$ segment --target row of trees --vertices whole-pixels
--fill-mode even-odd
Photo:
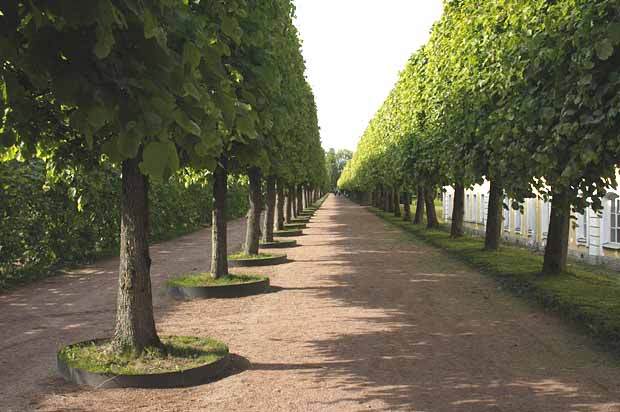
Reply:
[[[88,2],[37,0],[0,3],[0,146],[3,160],[36,156],[48,161],[52,172],[83,163],[98,167],[103,161],[119,164],[122,172],[119,282],[116,325],[112,343],[115,351],[139,355],[148,347],[161,347],[153,317],[148,240],[148,181],[164,181],[178,172],[190,180],[208,175],[213,186],[213,277],[226,276],[226,194],[229,174],[248,174],[251,210],[249,214],[246,253],[258,253],[262,181],[266,182],[267,198],[271,200],[275,189],[288,199],[311,198],[326,179],[323,151],[320,142],[314,98],[304,76],[304,63],[296,30],[292,23],[294,8],[289,0],[170,1],[166,0],[99,0]],[[274,209],[268,202],[268,215]]]
[[[341,149],[337,150],[330,148],[326,153],[326,163],[327,177],[329,184],[329,190],[334,191],[337,187],[337,183],[347,162],[352,158],[353,152],[347,149]]]
[[[616,167],[620,154],[620,139],[618,133],[620,86],[617,68],[620,61],[620,14],[616,2],[581,0],[505,0],[490,2],[461,0],[444,2],[444,15],[434,26],[429,42],[411,56],[394,89],[370,123],[351,162],[347,166],[338,184],[345,189],[369,192],[418,192],[418,201],[446,184],[456,188],[451,233],[454,238],[463,234],[464,189],[487,178],[491,184],[485,244],[488,251],[499,248],[503,201],[504,196],[514,199],[515,208],[527,197],[541,196],[551,200],[552,208],[543,268],[544,273],[561,273],[566,266],[571,209],[583,210],[588,204],[598,210],[606,190],[616,184]],[[433,226],[438,223],[431,217],[428,225]]]

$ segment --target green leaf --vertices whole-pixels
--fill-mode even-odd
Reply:
[[[177,151],[175,145],[171,142],[165,142],[155,141],[147,144],[143,153],[143,159],[140,165],[142,173],[158,181],[161,181],[165,175],[169,175],[179,169],[179,160]]]
[[[158,29],[158,25],[156,17],[152,13],[149,8],[144,8],[144,38],[149,39],[155,37],[157,34]]]
[[[173,112],[173,117],[176,123],[185,131],[189,133],[197,136],[201,136],[201,129],[199,125],[188,117],[183,111],[178,109]]]
[[[195,98],[197,100],[201,100],[201,95],[199,91],[196,86],[192,83],[190,82],[186,82],[183,87],[186,94],[191,96]]]
[[[254,119],[249,116],[245,115],[239,115],[236,120],[236,127],[239,132],[244,135],[252,139],[256,139],[257,135],[256,127]]]
[[[117,141],[117,148],[120,154],[124,157],[128,159],[134,158],[137,156],[138,152],[141,142],[141,137],[133,135],[129,132],[126,132],[119,135]]]
[[[95,132],[103,127],[111,118],[111,112],[102,106],[94,106],[88,111],[87,118],[88,123],[92,128]]]
[[[613,45],[611,43],[609,39],[605,38],[597,43],[595,46],[595,50],[597,55],[600,59],[604,61],[608,59],[611,57],[614,51]]]
[[[242,31],[238,24],[237,20],[229,16],[223,16],[222,19],[221,28],[224,34],[225,34],[230,38],[237,44],[240,44],[241,42]]]
[[[608,25],[607,31],[608,37],[613,44],[614,45],[618,45],[620,42],[620,23],[615,22]]]
[[[115,41],[113,34],[110,30],[105,30],[98,26],[96,31],[97,41],[93,49],[94,54],[98,59],[102,59],[106,58],[110,54]]]
[[[183,54],[183,63],[188,66],[193,70],[193,69],[197,68],[200,63],[201,55],[200,51],[192,41],[188,41],[184,43]]]

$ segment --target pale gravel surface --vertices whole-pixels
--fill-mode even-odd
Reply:
[[[93,390],[64,383],[52,370],[56,345],[111,333],[114,312],[116,259],[109,259],[73,275],[55,278],[0,297],[0,411],[292,411],[450,411],[581,412],[620,411],[620,361],[596,350],[589,339],[576,333],[558,319],[499,290],[497,284],[424,244],[408,241],[404,232],[389,226],[363,208],[331,196],[299,239],[301,247],[286,250],[293,263],[251,271],[270,275],[275,292],[241,299],[173,302],[158,292],[167,276],[208,268],[209,232],[204,231],[153,247],[153,274],[158,325],[161,334],[188,334],[210,336],[226,341],[235,355],[234,368],[220,381],[194,388],[171,390]],[[232,244],[241,243],[243,226],[240,221],[231,226]]]

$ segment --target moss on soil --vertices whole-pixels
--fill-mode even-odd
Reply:
[[[230,274],[227,276],[214,279],[210,273],[197,274],[185,275],[168,280],[168,286],[191,287],[221,286],[243,284],[257,282],[264,280],[265,277],[249,275]]]
[[[85,370],[95,373],[105,373],[121,375],[157,374],[162,373],[183,371],[216,362],[228,354],[228,348],[224,343],[208,338],[177,336],[160,337],[163,344],[163,350],[155,348],[145,351],[139,358],[129,355],[113,353],[109,340],[97,342],[88,342],[62,347],[59,352],[59,357],[66,362],[68,366]]]
[[[284,229],[282,230],[274,231],[275,236],[276,235],[282,233],[294,233],[301,232],[301,229]]]
[[[265,245],[284,244],[282,243],[289,244],[293,244],[297,242],[294,240],[273,240],[275,241],[267,242],[260,242],[261,247],[262,246]]]
[[[228,256],[228,260],[256,260],[273,258],[277,257],[277,255],[262,253],[261,253],[254,255],[248,255],[241,252],[233,254],[232,254]]]

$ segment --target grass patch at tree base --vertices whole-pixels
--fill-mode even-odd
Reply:
[[[171,279],[167,283],[169,287],[199,287],[220,286],[237,285],[257,282],[265,280],[266,278],[261,276],[233,274],[215,279],[212,277],[211,273],[203,273],[197,274],[185,275]]]
[[[279,255],[277,255],[262,253],[250,255],[241,252],[239,253],[232,254],[228,256],[228,260],[253,260],[268,259],[277,257]]]
[[[274,235],[280,234],[293,233],[301,232],[301,229],[289,228],[291,229],[285,229],[274,231]]]
[[[443,226],[438,229],[428,229],[422,225],[416,225],[374,208],[368,209],[393,225],[410,232],[414,237],[443,250],[478,270],[497,279],[514,293],[532,300],[574,322],[578,327],[597,339],[602,345],[620,354],[620,275],[605,268],[574,262],[569,262],[567,272],[559,275],[541,275],[543,256],[526,248],[504,244],[499,251],[484,251],[484,238],[467,235],[455,240],[450,238],[449,227]]]
[[[163,348],[148,349],[139,357],[129,355],[119,354],[113,351],[109,340],[90,341],[62,347],[59,351],[58,355],[70,368],[81,369],[94,373],[122,375],[144,375],[183,371],[214,363],[228,355],[228,347],[222,342],[207,338],[180,336],[161,337]]]

